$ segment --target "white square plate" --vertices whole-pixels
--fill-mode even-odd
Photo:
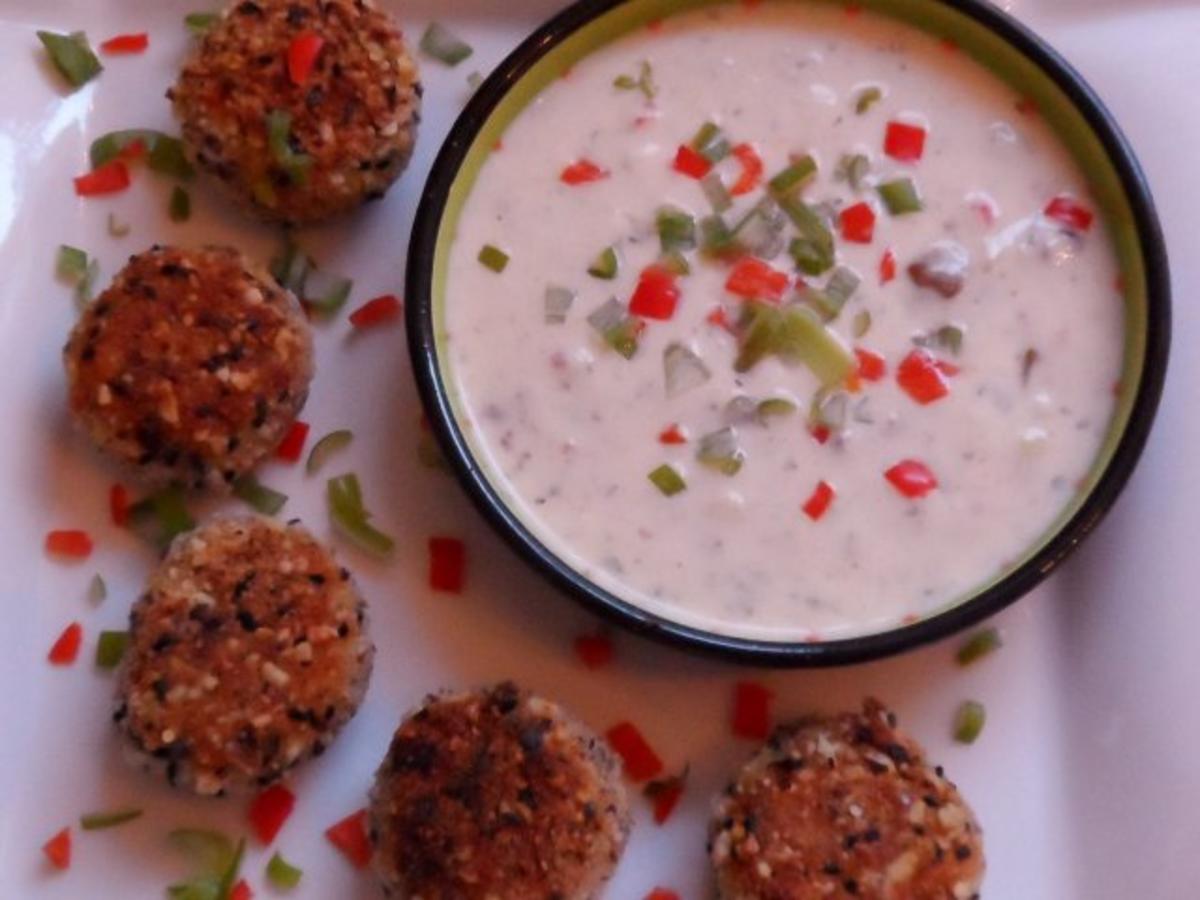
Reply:
[[[599,730],[624,717],[638,722],[673,770],[692,765],[684,804],[666,827],[656,827],[642,802],[632,842],[606,897],[635,900],[661,884],[695,900],[712,894],[703,846],[709,800],[750,748],[729,737],[730,685],[740,677],[760,677],[776,691],[779,715],[856,706],[866,693],[881,696],[960,784],[986,828],[988,900],[1194,898],[1200,891],[1200,770],[1192,756],[1200,737],[1200,705],[1196,704],[1199,558],[1192,541],[1200,527],[1200,441],[1197,297],[1200,269],[1191,240],[1200,230],[1200,104],[1199,7],[1184,0],[1022,0],[1008,4],[1082,69],[1128,131],[1156,189],[1176,269],[1177,350],[1161,417],[1141,468],[1111,518],[1061,573],[998,619],[1005,649],[965,673],[953,665],[953,642],[887,662],[838,671],[757,673],[695,658],[619,634],[617,664],[600,672],[584,671],[571,654],[571,639],[594,624],[518,562],[480,521],[452,480],[417,463],[418,408],[399,324],[350,339],[345,319],[318,327],[318,376],[305,416],[315,436],[336,428],[353,428],[357,439],[340,462],[358,471],[380,523],[399,537],[395,559],[382,565],[340,548],[368,594],[379,655],[364,708],[328,753],[292,780],[300,802],[276,844],[306,871],[296,897],[377,897],[369,877],[352,869],[322,837],[323,829],[363,804],[371,775],[401,714],[432,689],[511,677],[563,701]],[[174,225],[165,217],[167,182],[146,174],[117,199],[78,200],[69,179],[85,169],[89,140],[113,128],[173,126],[163,94],[189,42],[181,17],[201,4],[140,0],[4,0],[0,9],[0,343],[0,616],[0,897],[151,897],[184,871],[163,845],[167,830],[189,823],[245,832],[244,801],[190,799],[123,766],[109,719],[111,678],[92,670],[91,657],[99,630],[124,627],[129,606],[153,561],[151,552],[108,524],[106,498],[111,475],[67,427],[59,352],[75,313],[69,291],[52,277],[57,245],[80,245],[99,257],[107,280],[127,255],[155,242],[228,242],[266,259],[279,243],[271,230],[249,224],[197,186],[192,221]],[[435,15],[473,43],[476,55],[453,71],[424,59],[425,118],[413,167],[382,204],[305,238],[327,268],[356,278],[352,302],[401,290],[407,237],[424,174],[467,93],[466,75],[492,67],[529,30],[561,5],[553,0],[414,0],[392,6],[413,37]],[[66,95],[43,61],[34,29],[85,30],[96,40],[123,31],[149,30],[152,45],[145,56],[110,59],[100,80]],[[44,840],[85,811],[142,805],[147,815],[122,829],[75,835],[75,861],[68,873],[51,872],[38,849]],[[430,593],[426,585],[426,538],[435,533],[460,535],[470,547],[469,589],[461,596]],[[321,481],[306,479],[301,468],[268,464],[262,480],[292,496],[285,512],[328,536]],[[98,551],[83,565],[64,565],[43,557],[41,537],[55,527],[84,527],[97,537]],[[978,743],[966,749],[949,740],[952,711],[968,696],[985,701],[990,722]],[[49,667],[45,652],[64,625],[77,618],[86,630],[82,659],[69,670]],[[259,896],[273,896],[261,873],[270,851],[252,843],[243,871]],[[94,606],[84,596],[96,571],[109,582],[109,599]],[[126,239],[106,234],[108,211],[134,224]]]

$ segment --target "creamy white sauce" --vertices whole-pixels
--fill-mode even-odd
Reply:
[[[906,26],[867,14],[851,18],[832,5],[765,5],[749,10],[739,4],[682,15],[603,47],[542,93],[517,119],[485,165],[465,206],[450,262],[446,301],[448,370],[460,390],[471,444],[534,533],[560,557],[620,596],[673,619],[726,634],[775,640],[824,639],[869,633],[939,609],[992,578],[1024,554],[1071,500],[1109,429],[1122,362],[1123,311],[1109,237],[1100,219],[1078,240],[1039,216],[1049,199],[1064,192],[1087,199],[1086,181],[1043,122],[1016,110],[1014,92],[963,55]],[[723,289],[729,268],[691,255],[693,272],[679,281],[682,298],[671,321],[649,321],[632,361],[608,349],[585,319],[610,296],[628,302],[640,271],[660,255],[653,215],[669,203],[702,217],[711,211],[698,182],[671,170],[676,150],[708,119],[760,151],[768,178],[798,152],[815,154],[821,174],[803,193],[808,202],[871,200],[879,214],[871,244],[838,243],[839,262],[861,274],[864,283],[831,327],[850,345],[868,348],[887,358],[888,377],[850,399],[862,415],[822,447],[810,436],[805,414],[818,384],[811,372],[769,359],[742,376],[732,370],[737,341],[705,320],[716,304],[738,305]],[[737,395],[791,397],[801,412],[767,426],[738,426],[746,464],[731,478],[696,463],[696,438],[721,427],[724,404]],[[896,385],[895,370],[916,336],[949,324],[963,328],[962,354],[936,353],[960,367],[947,398],[921,407]],[[846,152],[868,152],[874,176],[911,175],[921,187],[924,212],[890,218],[872,189],[857,194],[832,174]],[[950,301],[912,283],[906,265],[942,239],[959,243],[971,256],[964,289]],[[676,398],[665,395],[662,356],[667,344],[682,341],[699,353],[713,374],[707,383]],[[881,153],[887,122],[920,122],[930,131],[922,160],[906,166]],[[920,500],[904,499],[882,474],[905,458],[920,459],[934,471],[941,486]],[[546,285],[566,285],[578,294],[564,324],[544,323]],[[584,157],[612,172],[603,181],[571,188],[558,180],[564,166]],[[586,266],[609,243],[618,246],[623,264],[615,282],[590,278]],[[612,86],[617,75],[636,74],[642,59],[653,64],[654,100]],[[837,496],[825,517],[813,522],[800,509],[821,479],[834,486]],[[646,476],[667,462],[686,478],[686,492],[664,498]],[[512,258],[500,275],[476,261],[484,243],[502,247]],[[881,84],[886,96],[864,116],[853,109],[860,88]],[[898,278],[881,287],[878,264],[887,247],[898,260]],[[657,435],[675,422],[692,438],[685,446],[663,446]],[[851,338],[852,319],[865,309],[874,319],[865,338]],[[1025,381],[1021,363],[1029,347],[1039,354]],[[729,159],[717,168],[731,184],[739,165]],[[792,272],[786,252],[771,263]],[[727,219],[762,195],[755,191]]]

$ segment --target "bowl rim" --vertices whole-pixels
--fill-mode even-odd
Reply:
[[[1110,161],[1130,208],[1145,271],[1146,331],[1140,381],[1127,421],[1109,461],[1079,508],[1016,569],[955,605],[914,623],[863,635],[817,642],[777,642],[722,634],[672,620],[619,597],[587,578],[544,545],[505,501],[474,456],[452,411],[438,357],[432,297],[433,267],[441,222],[453,184],[477,135],[508,92],[542,58],[571,34],[612,10],[641,0],[578,0],[542,24],[498,65],[460,114],[439,151],[420,197],[409,244],[406,277],[406,321],[409,352],[419,393],[431,427],[456,476],[476,508],[517,553],[558,588],[602,618],[661,642],[734,661],[774,667],[825,667],[860,663],[908,651],[967,629],[1020,599],[1054,571],[1103,519],[1127,483],[1143,451],[1158,408],[1167,370],[1171,324],[1169,268],[1165,241],[1146,176],[1114,118],[1088,83],[1056,50],[1021,22],[984,0],[924,0],[931,5],[947,7],[974,20],[1020,52],[1060,89],[1080,114]]]

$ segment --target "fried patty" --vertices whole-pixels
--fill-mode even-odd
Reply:
[[[262,218],[287,224],[309,223],[352,210],[366,200],[380,198],[406,167],[415,143],[421,92],[417,68],[395,23],[369,0],[244,0],[232,3],[203,38],[167,95],[181,124],[185,144],[199,168],[215,177]],[[314,65],[299,85],[288,67],[291,48],[297,39],[310,42],[321,41]]]
[[[779,729],[741,771],[718,804],[710,831],[710,854],[722,900],[814,900],[828,898],[868,898],[872,900],[966,900],[977,897],[984,872],[982,836],[972,812],[940,768],[927,765],[921,747],[896,728],[895,716],[876,700],[866,700],[862,712],[802,721]]]
[[[207,795],[269,783],[306,758],[319,755],[358,708],[370,675],[374,648],[366,634],[364,602],[347,571],[303,528],[258,517],[223,517],[177,539],[131,611],[129,643],[122,669],[114,720],[143,760],[159,760],[170,783]]]
[[[375,848],[374,866],[388,896],[412,900],[589,900],[609,877],[624,847],[631,817],[615,760],[598,737],[555,705],[505,682],[487,690],[429,697],[423,706],[402,722],[377,773],[370,810],[370,835]]]
[[[64,348],[70,410],[100,449],[127,465],[139,481],[153,486],[176,482],[195,489],[223,488],[248,471],[277,446],[304,405],[313,371],[311,334],[297,299],[254,269],[235,249],[216,247],[191,250],[157,246],[130,259],[109,288],[87,306]]]

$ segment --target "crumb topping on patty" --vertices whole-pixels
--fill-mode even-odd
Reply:
[[[219,519],[177,540],[131,612],[129,645],[121,678],[116,721],[140,751],[166,762],[168,779],[204,793],[270,782],[308,755],[318,755],[357,708],[370,673],[373,649],[364,630],[365,607],[347,572],[303,529],[256,517]]]
[[[218,247],[188,250],[170,247],[157,247],[131,258],[108,289],[86,307],[64,350],[70,408],[101,447],[141,471],[152,482],[177,480],[192,487],[215,487],[248,471],[280,441],[305,401],[312,372],[312,337],[296,300],[267,277],[259,277],[236,250]]]
[[[807,900],[811,898],[874,898],[878,900],[968,900],[977,896],[984,869],[981,833],[971,811],[940,769],[929,767],[919,746],[896,728],[895,716],[876,700],[866,700],[863,711],[781,727],[739,775],[719,803],[710,836],[710,854],[717,871],[721,897],[727,900]]]
[[[622,848],[628,828],[628,813],[614,761],[596,737],[565,717],[558,707],[504,682],[487,691],[432,698],[400,726],[377,776],[371,819],[377,866],[386,886],[405,898],[472,900],[544,900],[551,897],[573,900],[591,897],[609,874]]]
[[[412,153],[419,116],[421,89],[416,65],[408,53],[401,33],[386,14],[365,0],[247,0],[233,4],[205,35],[168,94],[181,121],[184,139],[199,166],[232,188],[267,217],[289,223],[310,222],[352,209],[364,200],[378,198],[404,169]],[[289,74],[289,47],[301,35],[314,35],[322,41],[313,68],[300,85]],[[287,123],[282,142],[273,146],[268,118],[274,116]]]

